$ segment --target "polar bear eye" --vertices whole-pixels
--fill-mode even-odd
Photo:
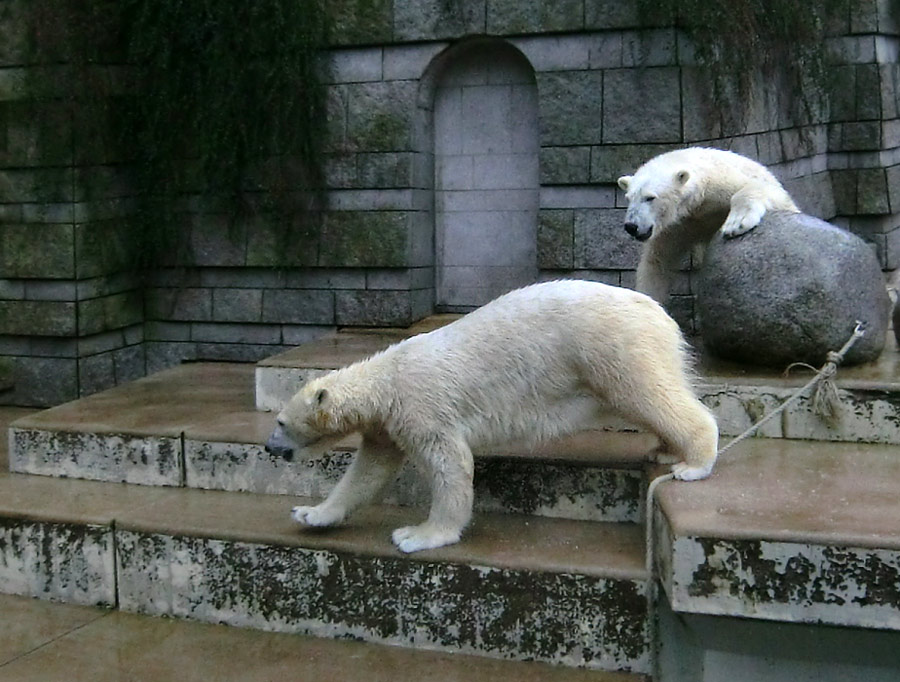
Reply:
[[[644,201],[650,203],[648,202],[653,202],[656,198],[657,197],[653,195],[649,195],[644,197]]]

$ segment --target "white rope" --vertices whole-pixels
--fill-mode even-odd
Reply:
[[[717,458],[753,434],[761,427],[780,414],[790,405],[797,401],[810,389],[816,386],[819,382],[832,379],[846,354],[865,333],[861,322],[857,321],[853,333],[838,352],[830,351],[826,357],[826,362],[811,380],[797,390],[785,401],[717,451]],[[667,473],[652,479],[647,489],[645,507],[645,567],[650,578],[649,633],[651,644],[654,640],[656,592],[657,588],[654,567],[653,507],[655,492],[659,485],[675,478],[673,473]],[[786,371],[797,365],[802,363],[794,363],[788,367]]]

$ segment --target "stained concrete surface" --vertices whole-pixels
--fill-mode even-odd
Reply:
[[[182,682],[203,681],[279,682],[289,680],[304,680],[354,682],[479,682],[640,682],[641,676],[563,668],[537,663],[503,661],[469,656],[271,633],[142,616],[0,595],[0,678],[5,682]]]

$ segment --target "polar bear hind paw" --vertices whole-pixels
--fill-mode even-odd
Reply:
[[[684,462],[680,462],[672,467],[672,473],[676,479],[684,481],[692,481],[704,479],[709,476],[712,470],[712,464],[701,466],[693,466]]]
[[[320,527],[330,526],[340,522],[344,516],[336,512],[325,509],[320,506],[296,506],[292,509],[291,516],[294,521],[305,526]]]
[[[425,523],[420,525],[397,528],[392,535],[393,542],[403,553],[409,553],[427,549],[431,549],[455,543],[459,541],[461,535],[459,531],[447,528],[441,528],[429,523]]]

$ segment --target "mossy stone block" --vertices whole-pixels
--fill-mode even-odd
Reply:
[[[407,326],[413,322],[411,310],[411,292],[405,291],[366,290],[362,291],[337,291],[335,295],[336,322],[338,325],[361,326]]]
[[[391,42],[393,0],[333,0],[326,5],[330,16],[331,24],[330,43],[336,46],[345,45],[382,43]]]
[[[419,0],[394,3],[394,38],[401,41],[436,40],[448,38],[455,38],[465,35],[485,33],[486,17],[485,1],[481,0],[455,0],[451,2],[444,0]]]
[[[409,213],[402,211],[339,211],[326,214],[323,225],[318,265],[326,267],[405,267],[409,265],[410,241],[410,224]]]
[[[590,178],[590,164],[591,148],[587,146],[573,146],[571,147],[542,147],[540,151],[540,181],[542,185],[581,184],[586,184]]]
[[[556,2],[547,2],[543,0],[487,0],[487,33],[492,34],[514,34],[556,31],[577,31],[584,27],[584,0],[560,0]]]
[[[568,71],[564,72],[540,73],[536,75],[539,99],[540,123],[540,138],[542,146],[586,145],[601,142],[601,122],[603,83],[603,71]]]
[[[539,214],[539,221],[537,235],[537,252],[538,268],[543,269],[569,269],[573,267],[574,212],[570,209],[542,209]]]
[[[322,217],[314,213],[305,213],[290,217],[258,216],[252,220],[247,229],[247,244],[246,265],[252,267],[289,267],[312,266],[317,265]]]
[[[346,146],[359,151],[410,151],[412,136],[412,117],[416,109],[415,100],[417,85],[409,80],[388,82],[356,84],[347,86],[348,108]]]
[[[0,272],[4,278],[31,278],[50,279],[73,278],[75,269],[75,260],[71,225],[57,224],[0,224]]]
[[[28,336],[49,336],[53,337],[72,336],[76,334],[76,311],[74,302],[40,301],[0,301],[0,334]]]
[[[82,223],[75,226],[75,232],[77,277],[81,279],[106,275],[131,267],[135,263],[136,250],[139,244],[138,235],[135,231],[138,227],[129,219],[117,219]]]

